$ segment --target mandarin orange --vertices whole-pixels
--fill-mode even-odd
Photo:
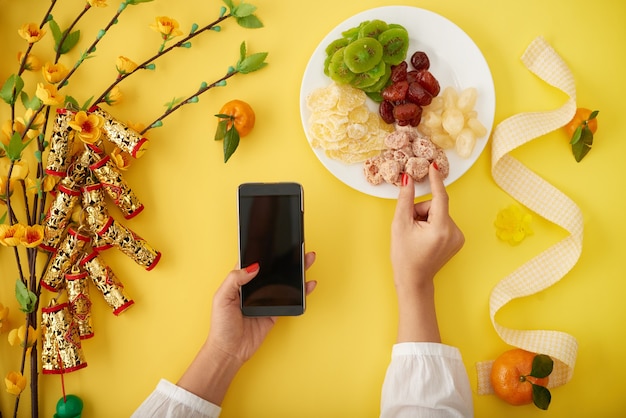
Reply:
[[[251,131],[255,124],[255,112],[249,104],[241,100],[232,100],[223,105],[219,113],[222,114],[227,115],[231,118],[228,122],[227,129],[230,129],[233,124],[240,137],[246,136]]]
[[[537,378],[530,376],[532,368],[533,360],[537,354],[519,348],[515,348],[507,351],[500,355],[493,363],[491,374],[491,383],[497,396],[512,405],[525,405],[533,402],[533,384],[546,387],[550,378]]]
[[[595,133],[597,129],[597,120],[596,118],[589,120],[592,112],[590,109],[579,107],[576,111],[574,116],[563,128],[567,134],[568,140],[572,140],[571,139],[574,133],[579,126],[582,126],[586,123],[591,132]]]

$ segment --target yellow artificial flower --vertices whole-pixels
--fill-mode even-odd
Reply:
[[[122,151],[120,148],[117,147],[111,152],[110,156],[113,161],[120,170],[126,170],[130,167],[131,161],[130,155],[127,153]]]
[[[0,176],[0,202],[4,203],[7,197],[6,194],[7,185],[8,177],[6,176]],[[9,181],[9,194],[10,196],[13,192],[14,180]]]
[[[174,37],[182,35],[184,33],[179,29],[179,24],[176,20],[166,16],[157,16],[155,24],[150,25],[151,28],[161,34],[164,40],[168,40]]]
[[[15,246],[19,245],[21,238],[24,233],[24,226],[20,224],[9,225],[5,224],[0,224],[0,244],[7,246]]]
[[[20,372],[10,371],[5,378],[6,391],[9,393],[18,396],[24,390],[26,386],[27,380]]]
[[[86,143],[93,144],[100,138],[101,132],[101,128],[104,124],[104,119],[100,116],[96,114],[88,114],[84,111],[78,111],[75,115],[73,120],[67,124],[75,131],[75,135],[82,141]]]
[[[34,248],[38,246],[42,242],[44,235],[44,229],[42,225],[37,224],[30,226],[25,226],[24,233],[20,239],[22,245],[28,248]]]
[[[90,6],[95,7],[104,7],[108,6],[106,2],[106,0],[87,0],[87,2]]]
[[[35,330],[30,324],[28,330],[28,337],[26,343],[25,343],[26,337],[26,327],[23,325],[17,329],[13,329],[9,332],[8,337],[8,341],[11,346],[16,346],[25,347],[25,345],[28,350],[36,344],[40,334],[40,329]]]
[[[38,42],[45,34],[46,32],[35,23],[28,23],[22,25],[18,30],[18,34],[30,44]]]
[[[2,139],[0,139],[7,146],[14,132],[18,133],[22,137],[26,128],[26,123],[22,117],[19,117],[14,120],[13,126],[11,126],[10,120],[5,121],[2,127]],[[26,135],[25,139],[31,139],[37,137],[40,133],[38,129],[30,127]]]
[[[135,123],[131,121],[127,121],[126,123],[128,127],[138,133],[142,132],[146,127],[145,124],[141,123],[142,122]]]
[[[65,96],[59,93],[56,87],[52,84],[48,84],[38,83],[37,85],[36,96],[42,101],[44,105],[53,106],[57,106],[62,104],[65,100]]]
[[[25,61],[24,66],[25,70],[32,71],[37,71],[42,68],[41,67],[41,62],[36,56],[31,53],[29,53],[26,58],[26,63]],[[24,52],[19,52],[17,56],[18,64],[19,62],[21,66],[24,56]]]
[[[8,328],[9,323],[8,320],[9,312],[9,308],[3,306],[0,302],[0,332],[6,331]]]
[[[531,227],[532,215],[525,213],[516,205],[511,205],[508,207],[501,210],[498,214],[494,224],[496,228],[496,234],[498,238],[512,245],[518,245],[525,237],[533,234]]]
[[[45,175],[44,179],[43,180],[43,186],[42,188],[44,192],[48,192],[52,191],[55,187],[59,178],[58,176]]]
[[[107,104],[111,106],[119,104],[122,100],[123,98],[123,94],[119,86],[114,86],[106,95],[105,99],[104,99]]]
[[[68,75],[69,71],[63,64],[59,63],[54,64],[46,61],[42,68],[42,73],[44,78],[48,83],[52,84],[56,84],[62,80]]]
[[[27,161],[23,160],[19,160],[14,163],[13,166],[11,173],[11,179],[14,180],[23,180],[28,176],[29,172],[29,167]]]
[[[2,125],[1,131],[0,140],[4,145],[8,146],[9,144],[10,139],[13,133],[13,127],[10,119],[7,119]]]
[[[133,61],[123,56],[119,56],[116,61],[116,68],[118,72],[120,75],[132,73],[137,67],[138,65]]]

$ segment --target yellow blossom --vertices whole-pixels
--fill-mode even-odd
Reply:
[[[174,19],[164,16],[157,16],[156,19],[156,23],[149,26],[153,29],[158,32],[162,35],[163,39],[168,40],[174,37],[182,35],[184,33],[179,29],[179,23]]]
[[[10,371],[5,378],[6,391],[9,393],[18,396],[24,390],[26,386],[27,380],[20,372]]]
[[[26,342],[26,327],[23,325],[18,328],[19,329],[14,329],[9,332],[8,337],[8,341],[11,346],[16,346],[19,344],[20,347],[25,347],[25,343],[28,350],[36,344],[39,337],[40,331],[39,329],[35,330],[30,324],[28,330],[28,337]]]
[[[502,240],[507,242],[512,245],[518,245],[525,237],[533,234],[530,224],[531,224],[532,217],[529,213],[525,213],[516,205],[511,205],[508,207],[501,210],[498,214],[494,224],[496,228],[496,235]]]
[[[107,93],[105,98],[105,102],[111,106],[119,104],[122,100],[123,98],[123,94],[119,87],[115,86]]]
[[[14,163],[11,172],[11,180],[24,180],[28,176],[29,172],[29,167],[27,161],[23,160],[19,160]]]
[[[42,225],[36,224],[31,226],[25,226],[24,233],[20,239],[22,245],[28,248],[34,248],[38,246],[42,242],[44,230]]]
[[[9,225],[5,224],[0,224],[0,244],[7,246],[15,246],[19,245],[21,238],[24,233],[24,226],[20,224]]]
[[[84,111],[78,111],[75,115],[73,120],[69,122],[69,126],[75,131],[75,135],[82,141],[86,143],[93,144],[100,138],[101,132],[101,128],[104,124],[104,119],[100,116],[96,114],[88,114]]]
[[[118,168],[125,171],[130,167],[131,161],[130,155],[127,153],[122,151],[120,148],[116,147],[111,153],[110,156],[111,158]]]
[[[0,202],[4,202],[5,199],[6,201],[6,195],[8,176],[4,175],[6,176],[0,176]],[[11,195],[13,191],[14,185],[14,180],[9,181],[9,195]]]
[[[24,66],[25,70],[32,71],[37,71],[42,68],[40,67],[42,66],[40,61],[36,56],[31,53],[29,53],[26,58],[26,63],[25,61]],[[17,56],[18,64],[19,62],[21,66],[24,56],[24,52],[19,52]]]
[[[141,123],[142,122],[135,123],[131,121],[127,121],[126,123],[128,127],[138,133],[143,131],[146,127],[145,124]]]
[[[8,329],[9,321],[8,323],[9,308],[3,306],[0,302],[0,332],[6,331]]]
[[[26,123],[30,123],[30,127],[33,129],[38,129],[42,126],[45,121],[45,117],[42,112],[38,112],[35,117],[35,110],[29,108],[29,109],[26,110],[25,115],[23,119]]]
[[[63,64],[59,63],[54,64],[46,61],[42,68],[42,73],[44,78],[48,83],[52,84],[56,84],[62,80],[68,75],[69,71]]]
[[[42,188],[44,192],[48,192],[52,191],[55,187],[59,179],[60,178],[56,176],[46,175],[43,180],[43,186]]]
[[[48,84],[38,83],[36,92],[36,96],[42,101],[44,105],[53,106],[57,106],[62,104],[65,100],[65,96],[59,93],[56,87],[52,84]]]
[[[116,68],[119,74],[126,74],[131,73],[136,69],[138,65],[133,61],[128,58],[123,56],[119,56],[116,61]]]
[[[87,2],[90,6],[95,7],[106,7],[107,5],[106,0],[87,0]]]
[[[42,29],[35,23],[28,23],[21,26],[18,30],[18,34],[30,44],[34,43],[40,40],[44,36],[46,32]]]

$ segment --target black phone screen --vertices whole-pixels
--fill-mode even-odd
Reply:
[[[243,268],[258,261],[260,268],[259,272],[253,280],[241,288],[241,306],[244,314],[251,316],[300,315],[304,310],[304,264],[303,211],[303,199],[301,185],[294,183],[247,183],[239,186],[239,236],[240,264]]]

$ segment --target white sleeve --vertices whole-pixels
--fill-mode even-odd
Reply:
[[[382,390],[380,418],[407,418],[418,417],[422,418],[457,417],[462,418],[473,417],[473,401],[468,376],[458,349],[450,346],[436,343],[400,343],[393,346],[392,358],[388,367]]]
[[[166,380],[162,379],[154,391],[150,394],[133,414],[131,418],[218,418],[221,412],[221,408],[214,404],[205,400]]]

